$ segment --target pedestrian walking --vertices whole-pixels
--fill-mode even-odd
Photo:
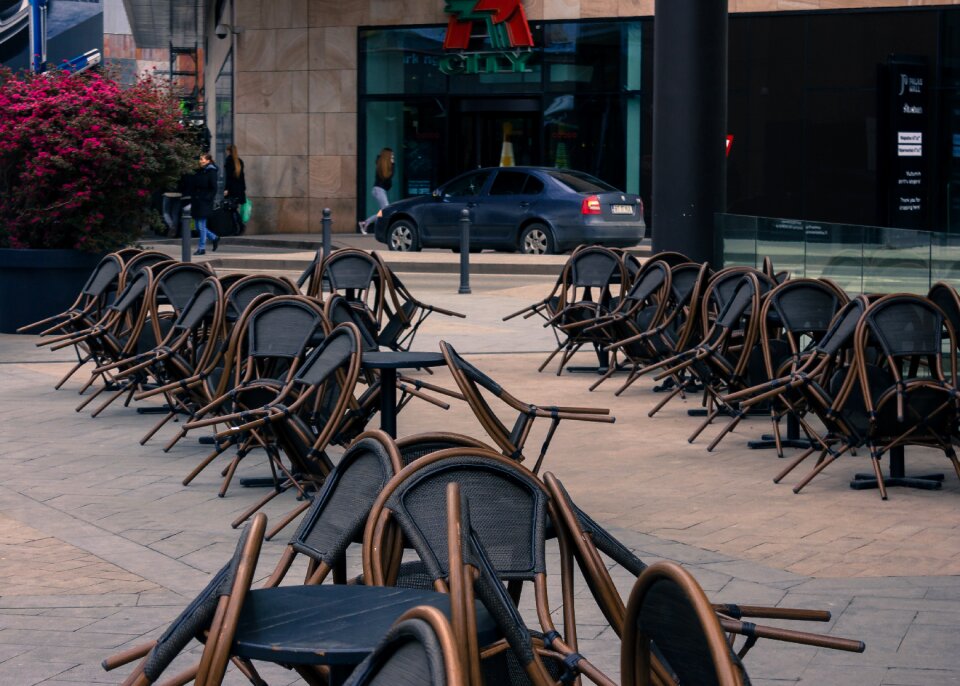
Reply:
[[[207,220],[214,211],[214,199],[217,191],[218,179],[218,170],[210,153],[202,153],[199,159],[200,168],[192,177],[190,186],[191,194],[191,215],[194,220],[196,228],[199,234],[199,244],[195,255],[204,255],[207,238],[211,239],[213,252],[218,249],[219,237],[207,228]]]
[[[385,147],[380,152],[375,161],[375,184],[370,191],[378,204],[378,212],[389,204],[388,192],[392,186],[392,178],[394,170],[394,154],[392,149]],[[369,227],[376,219],[376,213],[359,223],[360,233],[367,235]]]
[[[228,146],[224,172],[225,176],[225,187],[224,191],[225,203],[231,212],[235,232],[238,236],[245,231],[245,224],[241,216],[241,207],[247,202],[244,163],[240,157],[236,144]]]

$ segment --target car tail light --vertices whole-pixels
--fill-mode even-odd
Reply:
[[[581,214],[586,215],[597,215],[601,214],[601,205],[599,199],[595,194],[584,199],[581,206]]]

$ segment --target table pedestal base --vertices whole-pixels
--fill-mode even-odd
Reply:
[[[944,475],[940,474],[933,474],[897,477],[893,476],[884,477],[883,482],[886,487],[898,486],[930,490],[941,489]],[[874,488],[878,488],[877,480],[874,474],[858,473],[850,483],[851,489],[860,490]]]
[[[908,476],[905,473],[904,447],[900,446],[890,450],[890,461],[889,476],[883,478],[883,484],[888,487],[895,486],[934,490],[941,488],[944,477],[942,473]],[[860,473],[854,475],[854,480],[850,482],[850,487],[856,490],[879,488],[875,474]]]

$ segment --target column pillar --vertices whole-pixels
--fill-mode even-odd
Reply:
[[[725,143],[727,115],[727,62],[728,0],[655,0],[653,128],[652,237],[654,252],[668,250],[679,251],[698,261],[713,260],[714,213],[724,211],[726,199],[726,174]]]

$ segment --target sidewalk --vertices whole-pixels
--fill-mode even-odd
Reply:
[[[307,267],[322,244],[322,236],[318,234],[274,234],[267,235],[225,237],[221,242],[219,250],[215,253],[208,249],[206,255],[191,259],[208,263],[218,269],[257,271],[286,270],[300,272]],[[377,251],[397,273],[459,273],[460,255],[444,249],[426,249],[421,252],[405,253],[391,251],[371,235],[351,234],[332,234],[331,241],[332,248],[353,247]],[[470,254],[471,274],[532,274],[558,276],[569,255],[529,255],[488,251]],[[145,236],[143,244],[169,253],[180,259],[180,239],[160,239]],[[641,259],[650,253],[650,240],[646,240],[633,250]]]
[[[908,451],[908,471],[945,471],[943,491],[892,490],[886,503],[874,492],[849,490],[851,474],[868,468],[865,456],[841,458],[798,495],[770,480],[783,464],[772,452],[746,450],[746,441],[769,429],[765,419],[747,420],[710,454],[703,447],[720,425],[691,446],[685,440],[697,421],[685,415],[696,401],[674,401],[652,420],[645,415],[659,398],[646,378],[615,398],[616,378],[590,393],[591,375],[535,372],[554,340],[538,319],[500,321],[502,316],[546,295],[554,277],[531,274],[475,276],[472,295],[458,295],[456,274],[411,274],[404,280],[418,298],[468,314],[467,320],[430,317],[416,341],[416,349],[433,350],[445,339],[513,394],[530,402],[609,407],[618,421],[612,425],[561,424],[543,467],[561,479],[574,500],[646,560],[671,559],[687,564],[713,601],[828,609],[835,615],[830,623],[807,628],[866,641],[867,653],[859,655],[761,641],[745,660],[753,683],[763,686],[788,683],[823,686],[943,685],[960,683],[960,517],[957,506],[960,487],[946,459],[929,451]],[[118,683],[127,672],[103,673],[98,662],[110,653],[155,637],[232,553],[237,534],[227,523],[263,493],[234,485],[223,499],[216,497],[220,471],[213,466],[186,488],[180,480],[208,451],[194,439],[181,441],[169,454],[160,449],[173,430],[169,426],[143,447],[137,441],[156,420],[117,403],[97,419],[77,412],[79,377],[55,392],[52,384],[70,365],[65,351],[36,350],[33,337],[0,336],[0,446],[0,580],[0,684]],[[577,586],[580,651],[617,679],[619,644],[580,582]],[[399,416],[400,435],[440,429],[484,436],[464,404],[446,411],[415,401]],[[269,575],[293,527],[265,545],[257,579]],[[290,671],[269,667],[262,671],[269,684],[300,683]],[[265,509],[272,522],[295,504],[289,493]],[[263,460],[249,458],[239,476],[263,475]],[[633,581],[621,568],[613,573],[624,595]],[[454,384],[444,368],[428,380],[449,387]],[[548,572],[557,579],[556,552],[549,549]],[[537,425],[529,444],[538,446],[546,427]],[[351,552],[351,571],[359,571],[359,550]],[[523,615],[532,620],[529,594],[524,596]],[[224,683],[247,683],[232,672]],[[559,589],[551,588],[552,604],[559,605]],[[580,355],[575,364],[591,364],[590,355]]]

